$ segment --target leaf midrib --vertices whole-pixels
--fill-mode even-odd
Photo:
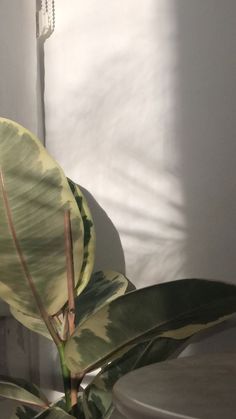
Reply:
[[[3,199],[9,230],[10,235],[12,236],[13,240],[22,270],[24,274],[26,281],[28,284],[31,291],[37,307],[41,316],[45,323],[54,341],[57,345],[60,344],[60,339],[55,330],[52,324],[49,316],[36,289],[33,279],[29,270],[22,251],[18,240],[10,206],[4,180],[4,176],[2,168],[0,166],[0,185],[2,193]]]

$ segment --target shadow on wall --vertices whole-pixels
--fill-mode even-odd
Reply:
[[[185,253],[185,223],[182,205],[182,196],[175,179],[175,173],[166,168],[164,160],[166,142],[168,142],[173,130],[172,85],[168,79],[169,65],[175,72],[169,40],[173,24],[169,20],[168,0],[161,1],[151,0],[141,2],[138,9],[135,0],[127,1],[122,0],[114,5],[106,1],[86,3],[81,9],[74,0],[72,9],[67,8],[61,3],[57,9],[57,22],[61,21],[61,27],[46,45],[46,83],[47,147],[61,164],[68,176],[89,189],[112,219],[121,237],[125,255],[127,275],[139,287],[169,280],[182,276]],[[102,259],[107,256],[107,249],[103,252],[98,245]]]
[[[174,2],[177,25],[177,53],[178,63],[177,74],[178,84],[177,99],[178,105],[176,146],[179,150],[179,175],[182,186],[185,203],[186,222],[188,234],[186,246],[186,260],[185,275],[212,278],[235,282],[236,266],[235,250],[236,246],[236,236],[235,232],[236,218],[236,168],[235,164],[236,148],[235,136],[236,132],[236,121],[235,117],[236,101],[236,86],[235,82],[236,66],[236,50],[235,46],[236,32],[235,20],[236,16],[236,0],[227,0],[223,1],[209,0],[202,2],[180,0]]]
[[[235,24],[236,4],[234,0],[217,1],[209,0],[202,2],[179,0],[174,2],[177,27],[177,98],[178,108],[176,117],[177,123],[176,147],[179,151],[179,161],[176,173],[182,185],[186,223],[186,262],[184,270],[186,277],[198,277],[218,279],[236,283],[236,260],[235,256],[236,242],[235,228],[236,222],[236,168],[235,164],[236,148],[235,136],[236,130],[235,110],[236,106],[236,90],[235,79],[236,69],[235,50],[236,28]],[[236,350],[235,318],[228,323],[202,335],[203,341],[196,341],[187,349],[186,354]]]
[[[121,236],[127,263],[127,274],[137,287],[141,287],[168,280],[174,279],[182,274],[184,261],[185,220],[183,214],[182,195],[176,183],[176,170],[166,166],[163,157],[163,138],[168,135],[167,130],[160,121],[163,117],[155,105],[158,95],[153,87],[156,70],[154,68],[149,76],[149,65],[142,63],[143,56],[133,50],[127,54],[120,54],[105,61],[97,68],[88,72],[86,83],[76,86],[71,94],[71,100],[74,104],[73,110],[65,122],[67,126],[67,145],[69,149],[77,149],[77,138],[83,139],[79,152],[71,153],[66,163],[74,172],[70,173],[70,177],[80,179],[78,172],[85,172],[85,180],[97,195],[103,206],[109,210]],[[115,261],[112,266],[117,266],[116,258],[120,259],[119,238],[117,230],[115,235],[117,239],[112,247],[108,246],[111,231],[105,220],[111,223],[108,217],[101,217],[104,210],[97,211],[97,204],[94,199],[90,204],[94,209],[95,223],[99,239],[97,261],[100,267],[107,264],[107,260]],[[104,231],[108,233],[108,240],[104,248]],[[91,167],[92,176],[88,176],[88,167]],[[134,74],[136,68],[140,68],[138,75]],[[99,176],[94,176],[94,166]],[[81,164],[78,171],[78,160]]]

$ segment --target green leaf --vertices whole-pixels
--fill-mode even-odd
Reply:
[[[128,288],[132,289],[133,286],[127,278],[123,275],[114,271],[100,271],[93,274],[87,286],[79,296],[77,296],[75,300],[76,312],[75,324],[77,325],[81,323],[92,314],[99,310],[106,304],[124,294]],[[12,315],[21,323],[29,329],[44,336],[49,339],[52,339],[45,324],[40,318],[30,316],[10,307]]]
[[[76,416],[80,417],[78,418],[81,419],[85,419],[84,413],[82,407],[82,392],[78,392],[77,410],[77,412]],[[66,402],[65,397],[61,397],[52,404],[51,403],[50,407],[53,408],[57,407],[66,412]],[[71,414],[73,413],[69,412],[67,413]],[[42,417],[41,415],[40,418]]]
[[[10,307],[11,314],[12,314],[14,318],[26,327],[34,332],[35,332],[51,340],[52,338],[44,322],[41,318],[35,317],[30,316],[12,307]]]
[[[72,372],[77,373],[86,372],[104,364],[118,351],[127,346],[156,337],[172,337],[178,339],[184,339],[198,332],[224,320],[236,311],[236,286],[219,282],[196,279],[186,279],[156,285],[135,291],[120,297],[108,304],[91,316],[76,328],[75,332],[67,342],[65,348],[66,363]]]
[[[65,411],[58,407],[52,407],[41,413],[35,416],[31,419],[72,419],[70,418],[76,419],[75,417],[65,412]]]
[[[100,309],[106,304],[124,294],[129,284],[129,280],[123,275],[114,271],[100,271],[93,274],[87,286],[81,294],[75,299],[76,309],[76,318],[75,320],[76,326],[86,320],[89,316],[93,314]]]
[[[47,399],[44,395],[38,388],[38,387],[22,379],[6,377],[4,376],[0,376],[0,396],[6,398],[19,401],[23,404],[28,404],[39,407],[43,408],[47,408],[49,404],[48,403]]]
[[[14,413],[11,415],[10,419],[33,419],[36,414],[36,412],[32,409],[26,406],[17,406]]]
[[[84,231],[84,253],[83,262],[80,275],[80,279],[76,288],[77,295],[79,295],[83,288],[85,283],[86,285],[89,281],[93,270],[95,255],[95,244],[96,240],[95,235],[95,231],[93,219],[85,197],[80,189],[78,185],[68,178],[68,182],[72,192],[76,201],[81,214],[83,223]]]
[[[0,119],[0,227],[1,231],[0,240],[0,296],[13,307],[25,313],[39,316],[38,303],[35,305],[35,294],[51,316],[60,310],[67,300],[67,286],[64,229],[64,211],[70,211],[71,217],[75,280],[78,281],[83,259],[83,225],[78,207],[61,168],[49,155],[38,139],[26,129],[11,121],[4,119]],[[81,289],[87,285],[84,283],[79,285]]]
[[[85,411],[87,412],[86,419],[105,419],[109,418],[113,410],[112,397],[112,390],[116,381],[125,374],[135,369],[157,362],[164,361],[174,354],[178,349],[183,348],[186,340],[178,340],[163,338],[158,338],[150,341],[139,343],[129,350],[121,357],[103,368],[102,370],[86,388],[83,394],[83,406]]]

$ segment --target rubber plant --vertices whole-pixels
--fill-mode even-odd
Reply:
[[[12,315],[26,327],[54,342],[58,350],[65,395],[55,403],[51,403],[35,384],[13,377],[0,377],[0,396],[20,402],[11,419],[68,419],[108,419],[112,413],[112,387],[119,377],[136,368],[166,359],[184,346],[187,340],[196,333],[226,319],[236,311],[236,287],[221,282],[198,279],[186,279],[164,283],[136,290],[124,275],[113,271],[93,272],[95,248],[95,233],[93,220],[84,196],[78,185],[66,178],[62,170],[36,137],[26,129],[11,120],[0,119],[0,297],[9,304]],[[100,372],[83,391],[81,383],[87,373],[100,367]]]

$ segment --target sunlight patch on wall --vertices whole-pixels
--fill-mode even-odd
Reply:
[[[107,0],[81,2],[71,0],[69,9],[63,0],[58,0],[56,6],[56,30],[46,45],[46,113],[47,147],[64,168],[67,175],[88,189],[108,214],[120,234],[126,261],[127,274],[140,286],[172,279],[182,274],[186,232],[183,195],[178,176],[178,150],[175,145],[177,104],[176,99],[177,58],[176,47],[176,22],[172,1],[162,0],[126,0],[111,2]],[[109,254],[106,267],[109,267]]]

